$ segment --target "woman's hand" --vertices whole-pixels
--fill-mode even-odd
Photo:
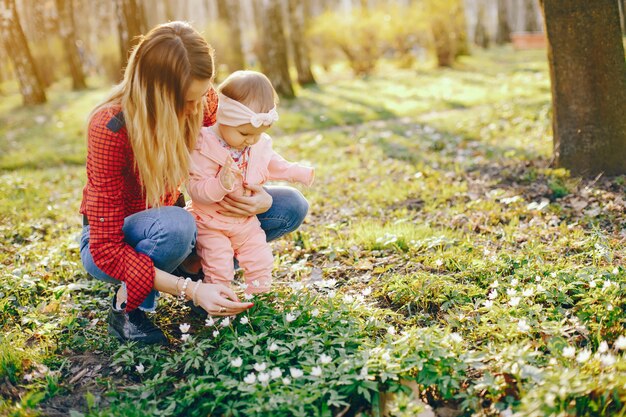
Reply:
[[[200,283],[195,295],[195,300],[210,316],[225,316],[236,315],[252,307],[253,303],[246,302],[244,303],[240,302],[237,296],[232,289],[221,284]],[[193,283],[188,286],[192,287],[197,284]]]
[[[260,185],[250,185],[244,184],[244,189],[250,191],[251,195],[245,196],[227,195],[219,204],[221,208],[218,213],[228,217],[247,217],[266,212],[271,206],[273,202],[271,195]]]

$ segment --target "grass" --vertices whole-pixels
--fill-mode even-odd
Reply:
[[[625,415],[626,379],[624,294],[626,287],[623,251],[625,178],[577,179],[551,165],[550,88],[544,53],[498,49],[465,57],[455,68],[398,70],[386,63],[367,79],[355,79],[344,72],[321,73],[319,86],[300,89],[298,100],[281,102],[280,122],[273,129],[274,145],[287,159],[308,161],[316,167],[316,184],[304,191],[312,207],[305,223],[297,232],[274,243],[276,293],[258,299],[246,322],[204,323],[166,296],[154,318],[175,342],[171,349],[120,345],[106,335],[107,302],[111,288],[87,277],[79,262],[77,238],[80,231],[79,207],[84,176],[84,123],[89,109],[106,95],[106,87],[70,94],[62,84],[50,90],[48,105],[21,109],[17,95],[4,96],[0,108],[0,288],[0,393],[0,414],[19,415],[209,415],[378,415],[386,410],[396,416],[413,415],[426,404],[440,412],[450,408],[462,415],[488,416],[511,410],[521,415]],[[422,404],[411,403],[407,380],[416,384]],[[180,324],[190,323],[188,341],[182,342]]]

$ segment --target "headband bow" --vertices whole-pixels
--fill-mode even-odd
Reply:
[[[238,126],[249,123],[254,127],[257,128],[262,125],[269,126],[280,118],[279,117],[275,107],[266,113],[256,113],[246,106],[241,103],[226,96],[220,93],[219,97],[217,115],[217,121],[221,124],[232,126]]]

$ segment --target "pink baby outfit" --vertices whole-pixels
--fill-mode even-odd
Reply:
[[[312,168],[288,162],[272,150],[272,141],[269,135],[263,133],[259,142],[249,148],[247,165],[242,179],[240,175],[232,189],[225,189],[219,180],[219,172],[231,152],[221,144],[215,128],[202,128],[195,150],[191,153],[191,169],[187,190],[191,198],[186,208],[196,217],[198,232],[196,247],[198,254],[201,258],[205,281],[209,282],[229,284],[233,279],[234,273],[233,256],[237,258],[240,266],[244,269],[244,276],[248,286],[245,292],[252,293],[267,292],[270,288],[273,265],[273,256],[265,235],[256,216],[245,218],[223,216],[217,212],[221,209],[217,203],[229,194],[242,195],[244,191],[243,184],[262,184],[270,180],[282,180],[311,185],[315,174]]]

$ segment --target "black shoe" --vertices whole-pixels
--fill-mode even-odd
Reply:
[[[157,344],[168,345],[169,343],[166,337],[162,331],[150,321],[145,312],[138,308],[128,313],[123,310],[117,310],[111,308],[108,319],[108,332],[122,342],[133,341],[149,344]]]
[[[192,279],[192,281],[200,281],[204,279],[204,274],[202,269],[198,270],[200,271],[196,273],[191,273],[184,270],[179,266],[175,269],[175,270],[171,272],[172,275],[184,278],[188,277]]]

